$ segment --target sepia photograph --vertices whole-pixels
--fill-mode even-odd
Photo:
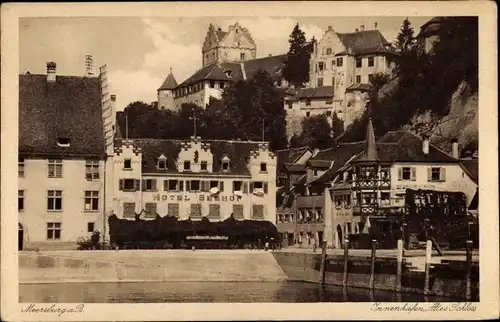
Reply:
[[[492,179],[480,189],[479,146],[489,145],[492,149],[481,155],[483,174],[498,148],[496,127],[480,128],[479,103],[489,122],[497,118],[496,87],[484,88],[480,60],[480,22],[479,12],[452,14],[438,9],[418,13],[404,6],[391,15],[382,11],[341,14],[285,10],[258,10],[259,5],[227,3],[223,14],[187,12],[191,6],[207,7],[210,3],[157,4],[158,10],[177,9],[164,17],[154,9],[140,14],[90,14],[31,15],[16,17],[15,58],[17,78],[8,86],[2,75],[2,153],[6,140],[13,142],[18,161],[10,166],[10,177],[3,176],[7,163],[2,160],[2,233],[5,237],[5,215],[16,221],[17,238],[9,221],[9,238],[2,238],[2,248],[13,249],[16,293],[10,301],[29,318],[77,319],[94,304],[292,304],[364,304],[367,320],[378,314],[440,313],[465,317],[476,312],[490,286],[498,292],[498,206],[479,207],[480,193],[484,203],[498,203],[497,167],[480,178]],[[7,182],[10,191],[17,185],[17,215],[3,208]],[[483,269],[490,256],[495,263],[487,281]],[[3,100],[4,84],[15,97],[8,106]],[[490,313],[498,314],[498,295],[494,295]],[[486,90],[491,91],[491,103],[483,100]],[[17,132],[6,135],[6,122]],[[245,14],[242,5],[252,8],[254,15]],[[6,25],[2,9],[2,31]]]

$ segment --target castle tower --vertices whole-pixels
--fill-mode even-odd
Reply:
[[[256,45],[248,29],[241,27],[237,21],[235,24],[229,26],[228,31],[224,31],[220,28],[216,29],[214,25],[210,23],[202,48],[202,57],[203,67],[207,66],[216,62],[239,62],[254,59],[256,58]]]
[[[158,108],[162,110],[165,109],[175,109],[176,106],[174,102],[173,91],[178,85],[176,80],[172,73],[172,68],[170,68],[170,72],[161,86],[157,91]]]

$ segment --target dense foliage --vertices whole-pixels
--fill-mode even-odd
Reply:
[[[302,125],[302,131],[300,135],[294,135],[290,140],[290,148],[307,146],[313,149],[317,148],[320,149],[325,149],[333,146],[335,138],[343,132],[343,122],[334,113],[331,119],[331,126],[325,114],[320,114],[305,118],[301,121]]]
[[[223,221],[211,222],[205,217],[201,220],[194,221],[190,219],[184,220],[178,220],[177,217],[169,216],[161,217],[158,214],[154,220],[142,220],[138,218],[135,220],[119,219],[115,214],[108,218],[111,244],[121,248],[128,247],[145,247],[153,245],[157,248],[182,248],[186,247],[187,241],[186,236],[228,236],[227,246],[233,248],[240,248],[247,244],[257,243],[259,239],[263,242],[272,238],[278,240],[278,233],[276,228],[270,221],[244,220],[235,220],[233,216]]]
[[[100,235],[101,235],[99,231],[94,231],[90,237],[89,236],[85,237],[79,237],[77,240],[78,250],[97,250],[101,249],[100,239]]]
[[[309,62],[310,56],[313,50],[314,42],[315,42],[314,38],[309,42],[307,43],[305,33],[300,28],[297,22],[289,38],[289,43],[290,45],[287,57],[287,61],[283,70],[283,75],[286,80],[297,88],[302,86],[309,81]]]
[[[411,118],[418,113],[429,111],[435,116],[443,116],[448,114],[452,95],[463,81],[467,84],[467,94],[475,94],[478,89],[478,17],[453,17],[446,20],[439,32],[439,40],[435,43],[432,51],[427,54],[421,51],[417,52],[416,48],[409,39],[411,35],[409,22],[404,22],[398,40],[401,39],[401,49],[409,48],[400,55],[397,68],[391,84],[395,88],[386,95],[381,95],[375,90],[371,93],[370,98],[371,109],[367,109],[361,118],[351,124],[342,139],[346,141],[352,141],[363,140],[368,117],[371,116],[376,136],[382,135],[389,131],[398,129],[402,126],[408,124]]]
[[[269,74],[263,71],[258,71],[250,81],[241,81],[233,83],[225,89],[221,100],[212,99],[205,110],[194,104],[183,104],[179,111],[159,110],[155,106],[140,102],[135,102],[128,105],[118,118],[122,136],[126,136],[127,123],[128,125],[128,138],[187,139],[194,135],[194,125],[196,121],[196,135],[206,139],[223,139],[228,140],[235,139],[259,141],[263,139],[269,141],[272,149],[281,149],[287,146],[285,127],[285,112],[283,108],[283,92],[274,87],[272,79]]]

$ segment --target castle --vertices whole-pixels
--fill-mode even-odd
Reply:
[[[223,90],[230,82],[250,79],[259,69],[268,72],[273,78],[277,87],[287,87],[287,83],[282,76],[282,69],[287,55],[270,56],[256,59],[257,47],[249,31],[241,26],[236,21],[226,32],[210,23],[202,48],[202,68],[178,85],[171,70],[160,88],[157,90],[158,108],[163,109],[178,110],[185,103],[193,103],[204,108],[208,105],[211,97],[220,99]]]

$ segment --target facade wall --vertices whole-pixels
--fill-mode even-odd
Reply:
[[[347,128],[351,124],[358,118],[361,117],[365,109],[366,103],[368,99],[369,95],[367,92],[356,90],[358,91],[349,91],[345,93],[346,104],[344,116],[344,127]]]
[[[212,82],[206,81],[201,84],[190,85],[190,89],[189,93],[181,88],[176,90],[178,94],[176,93],[174,97],[174,103],[177,109],[181,108],[182,104],[188,104],[190,103],[195,104],[203,108],[206,108],[210,101],[210,97],[221,99],[223,91],[223,87],[228,86],[227,82],[222,85],[221,86],[221,82],[215,81]]]
[[[114,184],[116,188],[115,193],[118,202],[114,204],[114,212],[118,217],[122,218],[124,214],[124,203],[135,203],[135,213],[141,213],[146,207],[146,203],[156,203],[157,212],[161,217],[168,214],[168,204],[177,204],[179,211],[179,219],[187,219],[191,211],[191,204],[200,204],[202,217],[208,215],[210,204],[220,204],[220,217],[213,220],[223,220],[229,217],[234,212],[233,205],[239,205],[243,206],[244,219],[253,219],[252,209],[254,205],[263,205],[264,219],[276,224],[276,156],[268,151],[256,151],[254,155],[250,157],[248,166],[250,171],[250,176],[218,173],[212,173],[211,168],[212,164],[217,161],[213,159],[209,150],[205,151],[199,146],[194,145],[186,150],[182,150],[178,158],[178,169],[182,172],[159,174],[142,173],[141,165],[142,153],[134,153],[132,146],[123,147],[123,153],[115,156],[114,166],[115,172]],[[209,191],[187,191],[187,180],[212,181],[224,182],[219,186],[220,191],[218,196],[211,195]],[[132,179],[140,181],[141,187],[136,191],[127,191],[119,190],[119,179]],[[183,181],[182,191],[165,191],[164,180],[178,180]],[[193,154],[196,149],[199,153],[199,161],[208,160],[208,173],[199,172],[199,164],[193,163]],[[265,182],[267,188],[262,195],[250,191],[251,183],[256,181]],[[148,179],[156,180],[156,186],[154,191],[142,191],[142,182]],[[232,184],[236,181],[242,181],[245,188],[241,196],[235,195]],[[182,168],[184,160],[190,160],[192,164],[192,171],[184,173]],[[131,159],[132,165],[132,170],[124,170],[123,165],[125,159]],[[267,162],[267,172],[261,172],[260,168],[261,162]]]
[[[58,247],[58,244],[70,243],[75,249],[77,238],[91,235],[87,230],[89,221],[94,223],[94,229],[102,232],[103,224],[104,194],[104,161],[99,161],[99,180],[87,181],[85,175],[85,160],[79,159],[65,159],[62,163],[62,178],[48,178],[48,159],[25,159],[24,177],[19,178],[18,190],[24,190],[24,210],[19,212],[19,221],[23,227],[24,237],[24,248],[36,247],[43,248]],[[62,195],[62,209],[58,211],[48,211],[48,190],[60,190]],[[85,191],[98,191],[98,211],[85,211]],[[47,232],[47,223],[61,223],[60,239],[48,239]]]
[[[160,110],[167,109],[172,110],[177,108],[172,91],[170,90],[159,90],[157,96],[158,103],[158,107]]]

